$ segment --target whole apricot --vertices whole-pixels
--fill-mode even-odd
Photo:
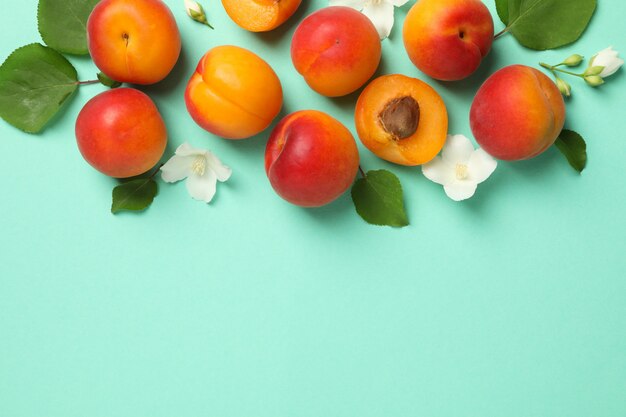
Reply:
[[[95,7],[89,17],[87,24],[88,47],[92,58],[97,67],[105,74],[116,81],[144,85],[159,82],[169,74],[178,60],[181,48],[181,38],[175,19],[168,7],[160,0],[102,0]]]
[[[281,110],[283,101],[283,93],[281,83],[273,69],[261,58],[246,49],[234,46],[220,46],[210,50],[203,56],[188,83],[185,94],[186,105],[189,113],[197,124],[211,133],[227,139],[241,139],[253,136],[266,129]]]
[[[283,118],[271,133],[265,152],[265,169],[270,182],[275,191],[285,200],[296,205],[306,207],[316,207],[328,204],[344,193],[353,183],[357,173],[359,164],[359,154],[354,138],[348,129],[337,120],[322,112],[308,110],[293,113]]]
[[[535,157],[552,145],[562,130],[566,115],[563,97],[554,82],[541,72],[533,68],[521,65],[512,65],[499,70],[486,80],[475,96],[470,111],[470,124],[474,137],[484,150],[496,158],[503,160],[521,160]]]
[[[132,177],[143,173],[155,166],[163,155],[167,142],[167,131],[163,120],[155,104],[146,94],[132,88],[119,88],[104,92],[89,100],[79,114],[76,123],[75,130],[78,147],[85,160],[99,171],[111,177],[122,178]]]
[[[366,83],[376,73],[381,57],[381,42],[375,27],[368,18],[353,8],[336,6],[323,8],[304,19],[295,31],[292,41],[291,52],[292,60],[297,71],[302,75],[309,86],[315,91],[325,96],[332,97],[344,96],[355,91]]]
[[[358,99],[355,112],[355,122],[359,138],[366,147],[380,158],[398,164],[412,166],[426,163],[435,157],[443,147],[447,136],[448,120],[446,108],[442,98],[432,87],[420,80],[399,74],[379,76],[365,88]]]
[[[254,32],[261,32],[270,31],[281,25],[293,15],[301,4],[302,0],[222,0],[222,4],[225,10],[230,17],[236,24],[245,29]]]
[[[404,44],[409,57],[416,67],[429,76],[436,79],[446,81],[460,80],[467,77],[476,71],[482,60],[490,51],[494,36],[494,26],[492,17],[486,6],[479,0],[418,0],[406,16],[403,29]]]

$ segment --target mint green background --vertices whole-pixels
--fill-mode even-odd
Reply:
[[[228,19],[217,0],[204,0],[215,32],[187,19],[180,1],[168,0],[182,31],[184,52],[173,74],[159,85],[144,89],[156,100],[171,135],[168,157],[183,140],[214,151],[235,170],[231,181],[221,185],[211,206],[190,200],[183,184],[164,184],[152,207],[142,214],[110,215],[110,194],[115,182],[92,170],[79,155],[72,132],[75,118],[84,103],[104,87],[84,86],[42,136],[26,135],[0,121],[0,173],[4,183],[0,209],[0,417],[282,416],[585,417],[622,417],[626,415],[626,215],[625,76],[623,68],[596,91],[571,78],[575,96],[567,102],[567,126],[582,133],[588,142],[589,164],[582,176],[576,174],[554,148],[528,162],[502,163],[473,199],[459,204],[447,199],[441,187],[426,180],[417,169],[388,165],[360,146],[365,169],[391,169],[403,182],[411,226],[400,230],[366,225],[356,214],[348,194],[326,208],[307,210],[288,205],[274,194],[263,172],[263,152],[268,133],[239,143],[216,139],[195,125],[184,108],[183,93],[186,81],[202,54],[217,44],[237,44],[255,51],[276,69],[286,90],[284,113],[310,108],[328,111],[354,131],[352,113],[356,95],[330,101],[311,92],[292,67],[289,54],[290,37],[299,19],[326,4],[325,0],[306,1],[291,22],[271,34],[252,34],[239,29]],[[537,52],[524,49],[509,35],[499,40],[477,74],[459,83],[441,83],[428,79],[411,65],[401,43],[401,23],[409,7],[398,10],[393,36],[385,42],[381,73],[400,72],[426,80],[441,93],[450,111],[450,132],[470,135],[468,110],[478,85],[494,70],[512,63],[558,62],[573,52],[590,55],[610,45],[626,52],[624,24],[626,6],[619,0],[602,0],[584,39],[557,51]],[[0,50],[3,58],[20,45],[39,40],[35,22],[36,1],[13,2],[0,16]],[[96,69],[88,58],[72,58],[82,79],[93,79]],[[495,15],[493,0],[486,2]]]

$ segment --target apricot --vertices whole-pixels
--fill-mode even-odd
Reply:
[[[475,96],[470,111],[470,126],[476,140],[486,152],[501,160],[521,160],[535,157],[552,145],[562,130],[566,115],[563,97],[554,82],[541,72],[533,68],[521,65],[512,65],[499,70],[486,80]]]
[[[148,85],[161,81],[170,73],[177,61],[181,50],[181,38],[175,19],[168,7],[161,0],[102,0],[95,7],[89,17],[87,25],[88,48],[95,64],[107,76],[119,82]]]
[[[323,8],[304,19],[295,31],[292,41],[291,52],[292,60],[297,71],[302,75],[309,86],[318,93],[330,97],[344,96],[355,91],[366,83],[376,73],[381,57],[381,42],[376,29],[369,19],[353,8],[336,6]]]
[[[281,25],[293,15],[301,4],[302,0],[222,0],[223,7],[232,20],[238,25],[244,29],[254,32],[261,32],[270,31]]]
[[[355,122],[358,135],[362,143],[377,156],[387,161],[402,165],[413,166],[425,163],[434,158],[442,148],[446,140],[448,125],[448,117],[444,101],[435,90],[423,81],[398,74],[382,76],[374,80],[363,90],[356,104]]]
[[[146,94],[132,88],[119,88],[101,93],[88,101],[79,114],[76,123],[75,130],[78,147],[85,160],[99,171],[111,177],[124,178],[135,176],[144,173],[156,165],[164,153],[167,142],[167,131],[163,120],[155,104]]]
[[[418,0],[406,16],[403,29],[404,44],[409,57],[416,67],[429,76],[436,79],[446,81],[460,80],[467,77],[476,71],[482,60],[490,51],[494,36],[494,26],[492,17],[487,7],[479,0]]]
[[[275,191],[285,200],[296,205],[306,207],[316,207],[328,204],[344,193],[354,181],[359,167],[359,154],[354,138],[348,129],[337,120],[322,112],[309,110],[295,112],[283,118],[271,133],[265,152],[265,169],[270,182]]]
[[[226,139],[241,139],[253,136],[266,129],[281,110],[283,101],[283,93],[280,81],[271,67],[262,59],[248,50],[234,46],[220,46],[210,50],[203,56],[188,83],[185,94],[185,99],[188,111],[196,123],[209,132]]]

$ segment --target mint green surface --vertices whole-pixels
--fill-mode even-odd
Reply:
[[[184,46],[179,64],[166,82],[143,89],[153,97],[165,117],[171,137],[167,157],[183,141],[212,150],[235,171],[210,206],[191,200],[183,184],[163,184],[153,206],[144,213],[113,215],[109,212],[113,182],[84,163],[75,144],[73,125],[82,105],[105,87],[84,86],[41,136],[26,135],[0,120],[0,169],[4,189],[0,210],[0,417],[226,417],[409,416],[432,417],[624,417],[626,413],[626,144],[626,76],[623,68],[596,91],[574,79],[566,126],[581,133],[588,141],[589,164],[582,176],[573,171],[555,148],[528,162],[502,163],[471,201],[455,203],[415,168],[402,168],[380,161],[359,144],[364,169],[391,169],[402,180],[411,226],[400,230],[367,225],[358,217],[347,194],[325,208],[305,211],[277,198],[264,175],[263,154],[268,132],[246,142],[221,141],[198,128],[187,114],[183,98],[184,85],[202,54],[215,45],[236,44],[253,50],[275,67],[286,91],[284,113],[311,108],[329,112],[353,130],[352,111],[357,94],[331,101],[310,91],[289,60],[290,36],[301,18],[326,4],[326,0],[306,0],[294,18],[271,34],[251,34],[232,24],[217,0],[204,0],[214,32],[186,17],[182,0],[168,0],[181,28]],[[411,65],[402,46],[401,23],[410,5],[398,10],[392,38],[384,42],[381,73],[401,72],[428,81],[443,96],[450,114],[450,132],[470,135],[468,114],[472,96],[488,74],[508,64],[555,63],[573,53],[592,54],[610,45],[626,54],[625,3],[615,0],[602,0],[583,39],[557,51],[536,52],[522,48],[510,35],[498,40],[477,74],[456,84],[430,80]],[[4,7],[0,17],[2,59],[17,47],[40,39],[36,27],[36,0],[27,0]],[[82,79],[94,79],[98,71],[88,58],[71,57]]]

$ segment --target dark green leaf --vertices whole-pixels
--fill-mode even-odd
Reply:
[[[509,30],[523,46],[537,50],[554,49],[573,42],[579,38],[587,26],[595,10],[597,0],[509,0],[508,7],[509,16],[508,25]]]
[[[556,146],[567,159],[569,163],[574,169],[580,173],[584,170],[587,160],[586,144],[581,135],[574,131],[564,129],[560,134],[555,143]]]
[[[504,24],[508,26],[509,18],[509,0],[495,0],[497,12],[500,19]]]
[[[398,178],[392,173],[386,170],[368,171],[366,177],[357,180],[352,189],[352,198],[357,212],[366,222],[376,225],[384,225],[398,227],[408,226],[409,222],[405,210],[403,200],[403,192],[401,184]]]
[[[146,209],[153,201],[158,191],[158,184],[151,178],[143,178],[130,181],[115,187],[112,194],[112,203],[111,212],[114,213],[125,210],[134,211],[140,211]]]
[[[49,46],[63,53],[82,55],[88,54],[86,23],[91,12],[99,0],[39,0],[38,11],[38,21],[39,31],[44,42]]]
[[[0,116],[9,123],[16,127],[29,133],[36,133],[42,130],[46,124],[59,110],[78,87],[76,70],[68,60],[56,51],[52,49],[39,44],[31,44],[15,50],[0,67]]]
[[[108,87],[113,89],[119,87],[123,84],[110,78],[106,75],[101,72],[97,74],[97,77],[101,84]]]

